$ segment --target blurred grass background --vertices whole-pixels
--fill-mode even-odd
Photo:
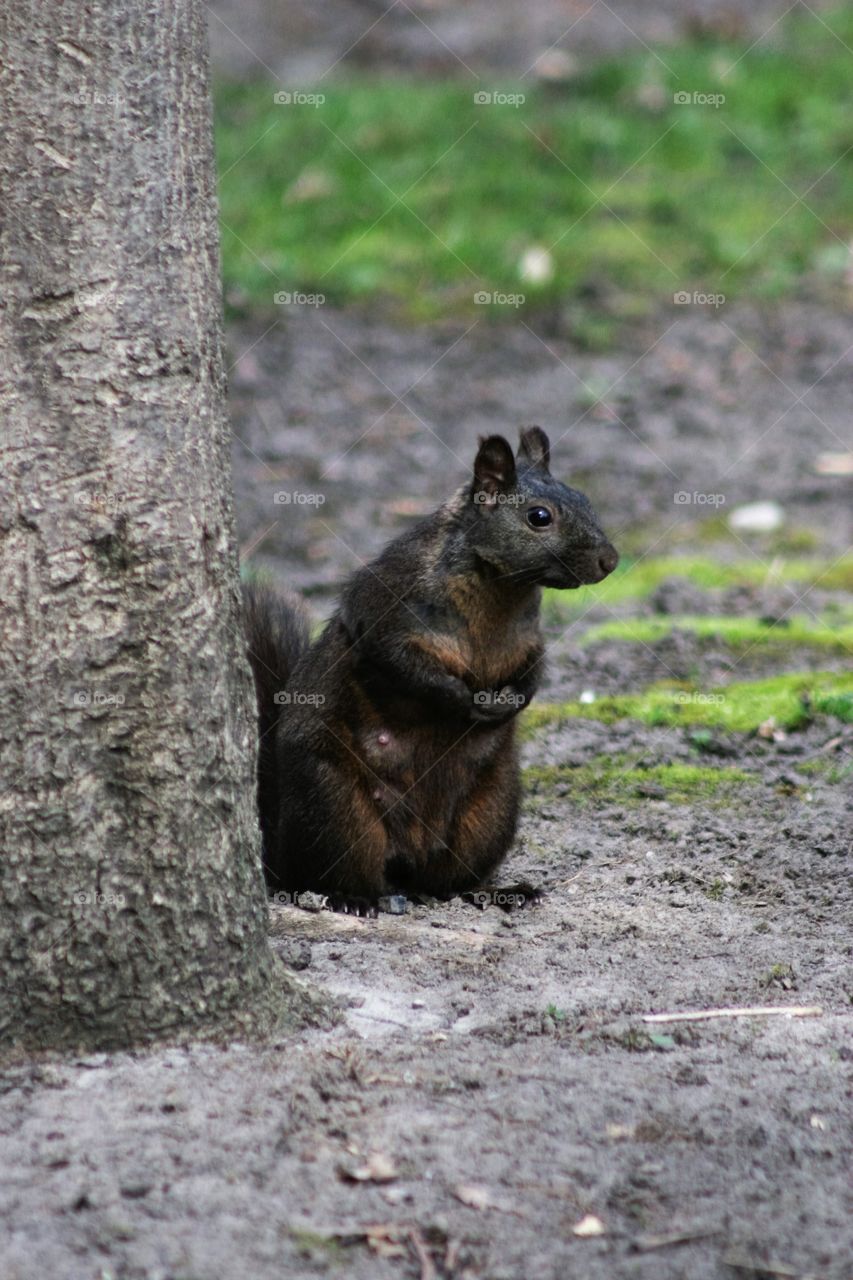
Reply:
[[[271,83],[218,83],[216,107],[226,301],[232,311],[272,305],[276,290],[322,292],[330,303],[381,299],[412,320],[471,313],[478,289],[524,294],[528,305],[571,307],[576,337],[592,346],[608,343],[612,318],[631,319],[689,289],[772,299],[811,281],[816,286],[849,282],[853,205],[853,11],[847,6],[820,23],[791,14],[780,26],[783,36],[773,49],[693,39],[665,49],[665,64],[645,49],[591,64],[564,82],[481,85],[484,91],[525,94],[524,105],[476,104],[470,82],[431,82],[361,73],[315,86],[326,96],[323,104],[276,104]],[[725,93],[725,110],[691,101],[693,93]],[[518,316],[512,305],[487,308],[493,319]]]

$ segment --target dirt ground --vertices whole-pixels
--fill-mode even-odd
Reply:
[[[223,74],[236,77],[266,73],[300,87],[356,66],[438,76],[502,75],[517,78],[532,74],[558,74],[571,67],[571,60],[664,44],[695,31],[744,40],[772,42],[778,35],[777,21],[798,4],[796,0],[758,0],[746,6],[719,0],[553,0],[413,0],[214,0],[207,6],[214,66]],[[812,0],[811,11],[820,15],[834,0]]]
[[[549,432],[558,473],[589,494],[616,544],[646,555],[703,548],[709,521],[743,503],[772,499],[783,506],[790,527],[809,529],[824,553],[841,555],[853,543],[853,515],[849,478],[818,473],[818,458],[849,448],[850,334],[848,318],[816,305],[788,303],[771,311],[727,304],[712,315],[675,306],[631,332],[630,346],[600,357],[576,351],[569,338],[549,333],[547,321],[527,316],[517,324],[477,323],[408,330],[368,313],[317,308],[285,308],[254,328],[233,330],[229,336],[235,449],[235,482],[244,551],[258,564],[312,596],[332,596],[341,577],[372,556],[414,516],[428,512],[468,477],[479,433],[515,432],[519,424],[536,419]],[[731,557],[770,556],[763,545],[733,538],[715,554]]]
[[[451,902],[369,922],[273,905],[272,937],[285,962],[340,1002],[341,1024],[307,1029],[270,1046],[195,1047],[47,1062],[5,1073],[0,1104],[3,1280],[228,1280],[318,1276],[476,1280],[698,1280],[782,1276],[845,1280],[853,1274],[850,1166],[853,971],[850,796],[813,762],[853,760],[853,729],[822,724],[779,741],[729,734],[711,765],[742,767],[749,783],[729,800],[672,802],[650,786],[613,799],[531,784],[507,879],[529,878],[547,890],[542,906],[511,915]],[[242,541],[252,563],[301,588],[321,616],[347,571],[464,478],[477,434],[536,416],[554,436],[556,469],[582,479],[618,544],[707,551],[705,506],[674,503],[674,491],[722,493],[727,505],[771,496],[830,558],[850,545],[849,481],[814,473],[815,458],[847,436],[846,325],[805,303],[771,315],[664,317],[619,356],[578,355],[566,339],[543,342],[521,327],[407,331],[356,314],[307,314],[230,333],[235,469]],[[611,643],[583,650],[577,629],[612,615],[600,606],[572,627],[552,626],[548,699],[641,688],[655,678],[688,673],[695,683],[808,666],[808,653],[739,660],[684,635],[652,646]],[[614,753],[654,762],[696,759],[685,730],[578,721],[537,733],[525,748],[525,764],[573,766]],[[675,579],[625,611],[784,613],[804,589],[778,582],[716,594]],[[653,1025],[645,1013],[746,1005],[818,1006],[820,1014]],[[771,557],[764,544],[722,543],[712,554]],[[322,495],[323,505],[274,502],[280,493]],[[830,596],[818,587],[795,608],[821,610]]]
[[[577,720],[533,734],[523,749],[529,780],[520,834],[504,875],[544,886],[542,905],[512,914],[451,902],[367,921],[273,904],[270,935],[286,966],[336,1000],[340,1019],[265,1045],[193,1046],[24,1064],[0,1071],[0,1280],[276,1280],[338,1275],[360,1280],[849,1280],[853,1273],[853,830],[849,784],[853,727],[822,721],[778,739],[722,734],[705,767],[742,769],[748,780],[728,797],[672,799],[653,785],[600,795],[538,782],[535,770],[618,756],[649,763],[697,761],[686,730]],[[838,594],[776,576],[779,555],[841,556],[853,542],[850,479],[821,472],[820,455],[850,450],[849,319],[805,300],[776,307],[676,308],[640,325],[615,354],[584,354],[549,320],[406,329],[374,312],[293,309],[234,326],[228,334],[239,533],[246,562],[303,592],[321,619],[346,574],[465,479],[479,434],[538,420],[552,435],[554,470],[589,493],[616,545],[636,557],[693,553],[766,565],[766,582],[709,592],[677,578],[614,611],[617,617],[676,613],[764,616],[822,612]],[[547,701],[637,690],[662,677],[690,678],[697,687],[785,671],[843,667],[849,655],[755,651],[743,657],[680,632],[654,644],[581,644],[584,628],[615,616],[599,604],[579,620],[550,624]],[[494,4],[495,42],[475,2],[430,5],[430,22],[482,66],[515,67],[555,39],[584,6],[542,0],[529,6],[524,48],[505,40],[513,9]],[[308,71],[347,42],[358,5],[336,1],[341,27],[314,42],[308,5],[263,36],[278,74]],[[723,535],[718,524],[734,506],[770,498],[785,514],[781,535]],[[818,1009],[807,1017],[762,1016],[656,1025],[642,1020],[650,1013],[753,1005]],[[375,55],[434,69],[414,18],[395,12]],[[635,3],[618,11],[646,40],[678,32],[688,6]],[[266,8],[219,1],[213,8],[252,46]],[[217,46],[221,66],[245,70],[235,41]],[[611,19],[597,48],[621,43],[620,20]],[[730,4],[690,8],[741,22]]]

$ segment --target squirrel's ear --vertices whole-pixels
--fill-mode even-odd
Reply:
[[[539,426],[533,425],[521,429],[519,446],[517,454],[518,459],[522,460],[529,466],[548,472],[550,459],[550,446],[548,436]]]
[[[487,502],[500,492],[508,491],[516,483],[516,469],[511,447],[502,436],[493,435],[486,438],[481,438],[478,452],[475,460],[473,488],[474,495],[483,494],[479,502]]]

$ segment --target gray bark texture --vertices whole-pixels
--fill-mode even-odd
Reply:
[[[218,240],[205,29],[201,1],[1,0],[5,131],[0,162],[2,235],[0,535],[2,622],[0,832],[0,1043],[31,1047],[117,1046],[176,1035],[254,1030],[274,1021],[281,983],[268,948],[254,793],[253,697],[241,637],[221,333]]]

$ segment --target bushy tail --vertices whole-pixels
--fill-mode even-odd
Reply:
[[[297,662],[310,644],[308,620],[301,603],[294,596],[287,600],[268,587],[257,584],[243,584],[244,621],[248,655],[254,678],[257,699],[259,736],[258,777],[258,802],[266,865],[276,825],[279,789],[276,770],[275,729],[284,708],[275,698],[284,688]]]

